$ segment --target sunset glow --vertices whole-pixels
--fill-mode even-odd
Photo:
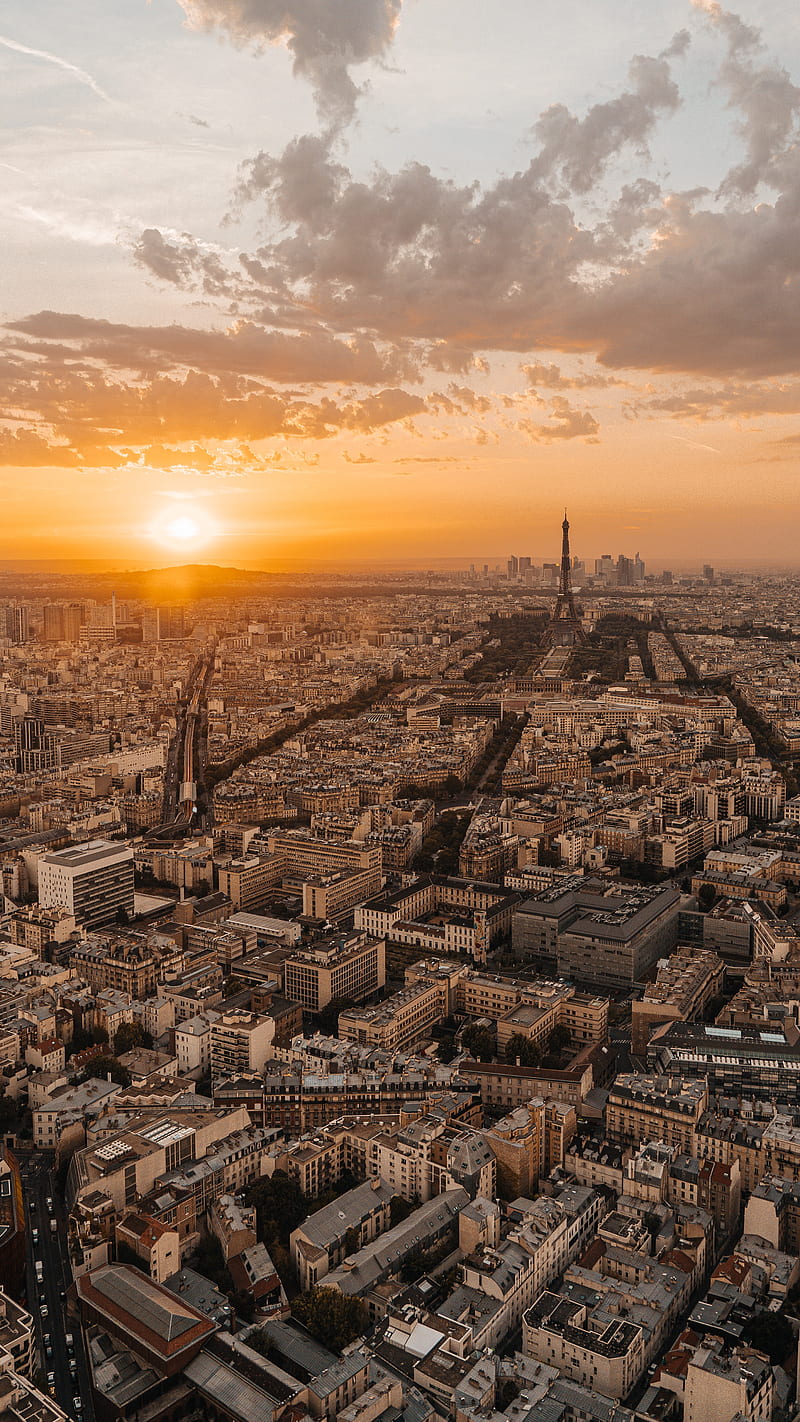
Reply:
[[[485,0],[338,0],[335,6],[183,0],[109,7],[96,0],[56,8],[35,0],[5,17],[0,66],[15,126],[5,131],[2,230],[7,273],[0,442],[5,495],[0,558],[98,557],[169,561],[178,550],[231,564],[503,558],[524,526],[532,554],[547,559],[565,496],[578,517],[577,553],[640,548],[652,563],[690,558],[796,562],[795,522],[800,513],[800,295],[797,232],[800,36],[794,6],[743,0],[738,13],[696,0],[599,0],[542,8],[510,0],[487,27]],[[148,517],[167,483],[188,505]]]

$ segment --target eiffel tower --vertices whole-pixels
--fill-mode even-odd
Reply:
[[[562,551],[560,573],[559,591],[550,624],[549,638],[553,645],[568,646],[586,641],[586,637],[580,618],[575,606],[571,581],[571,561],[569,541],[569,524],[565,508],[565,515],[562,527]]]

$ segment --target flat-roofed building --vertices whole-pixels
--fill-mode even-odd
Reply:
[[[242,1072],[260,1072],[272,1054],[275,1026],[274,1019],[245,1012],[228,1012],[213,1015],[210,1030],[210,1061],[212,1073],[216,1076],[235,1076]]]
[[[331,1000],[343,998],[358,1002],[370,996],[385,985],[385,940],[371,937],[362,931],[345,936],[338,935],[318,940],[305,951],[293,954],[284,964],[284,990],[286,997],[300,1003],[307,1012],[321,1012]]]
[[[131,846],[100,840],[92,841],[44,855],[39,859],[39,904],[45,908],[63,908],[82,926],[93,927],[114,922],[121,913],[130,918],[134,913],[134,856]]]
[[[556,968],[559,974],[575,981],[612,987],[627,986],[645,976],[661,958],[677,946],[680,893],[670,886],[613,885],[607,881],[574,876],[545,890],[516,908],[513,919],[513,945],[516,956]]]

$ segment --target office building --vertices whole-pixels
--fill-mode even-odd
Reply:
[[[39,862],[39,904],[45,908],[62,907],[75,918],[77,924],[92,928],[132,916],[134,911],[134,854],[130,846],[99,840],[94,840],[43,856]]]
[[[362,932],[355,932],[345,937],[335,936],[320,940],[306,951],[287,959],[284,968],[284,990],[286,997],[301,1003],[307,1012],[320,1012],[331,1000],[343,998],[358,1002],[378,991],[385,983],[385,939],[373,938]]]

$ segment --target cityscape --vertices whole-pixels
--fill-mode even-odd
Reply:
[[[8,95],[0,464],[0,1422],[800,1422],[800,659],[798,250],[800,29],[793,7],[705,0],[571,0],[559,7],[511,1],[491,16],[480,0],[152,0],[146,5],[12,3],[0,44]]]

